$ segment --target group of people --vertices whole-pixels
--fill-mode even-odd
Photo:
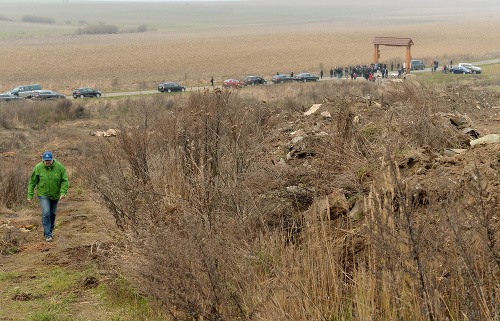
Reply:
[[[373,81],[378,77],[385,78],[389,78],[389,69],[387,64],[383,64],[375,63],[377,64],[365,65],[350,66],[342,67],[335,67],[330,69],[330,78],[336,78],[340,79],[344,77],[347,79],[350,77],[351,79],[355,79],[358,77],[364,77],[366,80]],[[398,63],[399,76],[403,72],[402,68]],[[392,72],[394,65],[392,62],[390,66]]]
[[[431,61],[430,66],[432,72],[438,70],[439,64],[439,60],[433,60],[435,61]],[[451,59],[449,65],[443,65],[441,72],[446,73],[448,73],[453,66],[453,62]]]

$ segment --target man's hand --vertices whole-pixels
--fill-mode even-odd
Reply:
[[[59,200],[61,200],[65,198],[65,195],[61,195]]]
[[[33,204],[33,200],[31,199],[27,199],[28,202],[32,205]]]

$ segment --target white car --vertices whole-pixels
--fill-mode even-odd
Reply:
[[[461,66],[466,68],[470,70],[474,74],[480,74],[482,71],[483,70],[479,67],[477,67],[469,63],[459,63],[458,67],[459,66]]]

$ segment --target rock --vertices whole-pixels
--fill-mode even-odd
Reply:
[[[110,135],[108,136],[113,136],[113,137],[117,136],[117,130],[115,129],[109,129],[105,132],[108,134]]]
[[[109,129],[106,131],[91,131],[90,134],[91,136],[104,137],[116,137],[117,135],[117,130],[115,129]]]
[[[322,105],[323,104],[314,104],[309,108],[310,109],[303,114],[307,116],[312,114],[316,112]]]
[[[327,199],[330,212],[330,217],[335,217],[339,215],[347,213],[349,211],[348,202],[342,189],[337,189],[339,190],[335,190],[327,196]]]
[[[357,221],[363,215],[364,211],[364,204],[362,199],[358,199],[355,204],[353,208],[349,211],[348,215],[353,221]]]
[[[487,144],[496,143],[500,142],[500,135],[498,134],[490,134],[471,141],[470,142],[471,147],[473,147],[477,145],[482,145]]]
[[[322,116],[326,118],[331,118],[331,114],[327,111],[325,111],[321,113],[321,117]]]
[[[473,127],[471,119],[466,115],[464,115],[457,113],[439,113],[437,114],[441,116],[449,119],[451,123],[459,129],[470,127]]]
[[[292,146],[293,146],[298,143],[304,140],[304,137],[302,136],[298,136],[294,137],[290,142],[289,145]]]
[[[442,156],[451,157],[464,153],[468,149],[444,149],[442,153],[444,155]]]

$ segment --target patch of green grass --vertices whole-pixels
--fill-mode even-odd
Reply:
[[[78,272],[66,269],[67,268],[56,266],[47,266],[42,269],[37,270],[35,274],[37,282],[33,283],[34,287],[31,292],[36,295],[37,294],[45,294],[60,293],[65,291],[69,291],[73,290],[78,279],[79,279],[85,274],[82,272]]]
[[[113,281],[108,283],[102,283],[97,287],[94,290],[95,295],[101,297],[104,303],[114,310],[120,310],[121,312],[112,319],[114,320],[136,319],[143,320],[168,320],[168,318],[160,312],[156,310],[150,302],[145,298],[139,295],[134,291],[133,287],[129,282],[122,278],[118,278]]]
[[[43,299],[34,301],[40,301],[41,305],[38,311],[34,312],[30,319],[36,321],[50,321],[83,320],[85,319],[78,318],[78,319],[67,317],[67,315],[72,312],[68,310],[68,306],[72,299],[65,296],[56,296],[49,299],[50,300]]]
[[[417,79],[426,82],[441,84],[465,84],[473,82],[480,82],[484,85],[491,86],[500,86],[500,63],[495,64],[481,65],[482,70],[482,74],[457,74],[443,73],[439,71],[433,72],[424,72],[416,74]]]
[[[20,275],[19,273],[15,272],[1,272],[0,270],[0,281],[5,281],[15,279],[19,277]]]
[[[496,63],[498,64],[491,64],[479,66],[482,68],[482,73],[477,76],[482,76],[482,80],[483,84],[491,86],[496,86],[496,90],[500,90],[499,85],[500,87],[500,63]]]

